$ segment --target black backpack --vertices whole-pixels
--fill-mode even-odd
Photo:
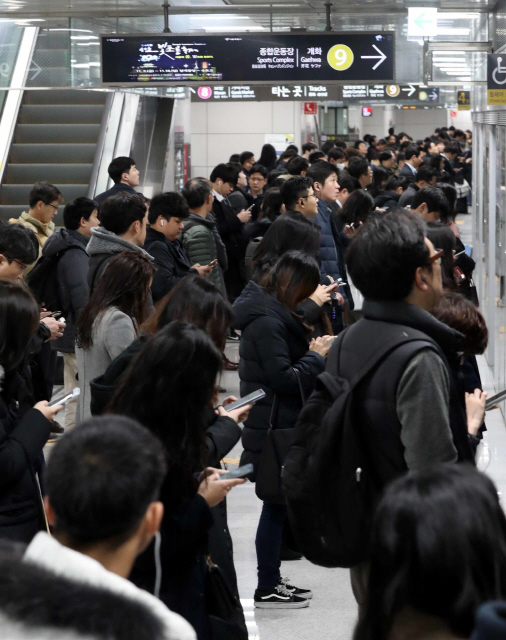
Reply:
[[[431,339],[421,340],[420,331],[405,329],[382,345],[350,381],[328,371],[339,372],[339,354],[348,330],[342,333],[330,353],[326,371],[317,378],[316,388],[301,411],[296,426],[295,440],[286,457],[282,474],[284,495],[286,499],[291,528],[300,552],[314,564],[329,567],[352,567],[367,559],[371,521],[383,485],[375,476],[375,471],[362,440],[360,425],[353,419],[354,405],[353,391],[357,385],[397,348],[408,342],[418,341],[422,347],[431,344]]]
[[[51,256],[42,256],[27,277],[27,284],[40,306],[45,308],[49,311],[57,311],[66,312],[67,310],[63,308],[63,302],[61,298],[57,274],[57,269],[58,263],[62,255],[68,250],[81,248],[72,246],[61,251]]]

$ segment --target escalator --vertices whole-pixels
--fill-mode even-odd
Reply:
[[[0,219],[7,220],[12,217],[18,217],[22,211],[28,209],[28,196],[31,186],[38,181],[48,181],[59,188],[66,202],[78,197],[87,195],[106,99],[106,93],[98,91],[70,90],[26,90],[24,94],[0,191]],[[63,225],[61,207],[54,221],[56,225]]]

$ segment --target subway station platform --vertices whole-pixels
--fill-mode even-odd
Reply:
[[[283,577],[288,576],[292,584],[313,590],[314,596],[308,608],[296,610],[255,610],[253,606],[253,596],[256,585],[256,567],[255,536],[262,503],[256,496],[254,484],[247,483],[232,490],[228,500],[228,521],[234,544],[234,561],[238,578],[240,596],[244,609],[251,640],[350,640],[357,618],[357,606],[350,586],[349,571],[344,569],[328,569],[314,565],[304,559],[297,561],[283,562],[281,572]],[[487,414],[486,422],[487,428],[483,442],[479,447],[478,468],[488,474],[495,483],[506,507],[506,425],[500,409],[495,409]],[[492,375],[484,355],[478,357],[484,390],[491,396],[500,389],[494,388]],[[222,381],[228,395],[239,396],[239,381],[237,372],[225,372]],[[471,245],[471,215],[459,216],[458,222],[463,242]],[[240,442],[227,457],[229,467],[236,468],[242,451]],[[238,358],[238,345],[228,343],[226,352],[231,361]]]

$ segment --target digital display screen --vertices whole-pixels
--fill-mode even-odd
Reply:
[[[108,85],[148,84],[157,85],[162,83],[171,84],[223,83],[274,82],[309,82],[390,81],[394,79],[394,54],[395,46],[393,33],[310,33],[300,35],[270,33],[235,36],[159,34],[101,36],[101,59],[102,83]]]

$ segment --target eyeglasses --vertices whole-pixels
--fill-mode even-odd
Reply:
[[[444,256],[444,250],[440,249],[435,249],[436,253],[433,254],[429,259],[430,263],[436,263],[440,265],[441,265],[443,254]]]
[[[318,199],[317,198],[316,196],[313,192],[313,194],[309,194],[305,196],[301,196],[302,199],[306,199],[306,200],[310,198]]]
[[[56,211],[58,211],[58,206],[54,205],[50,203],[46,203],[46,206],[50,206],[51,207]]]
[[[26,270],[27,266],[27,265],[23,263],[16,259],[12,259],[12,261],[16,263],[20,266],[22,271]]]

